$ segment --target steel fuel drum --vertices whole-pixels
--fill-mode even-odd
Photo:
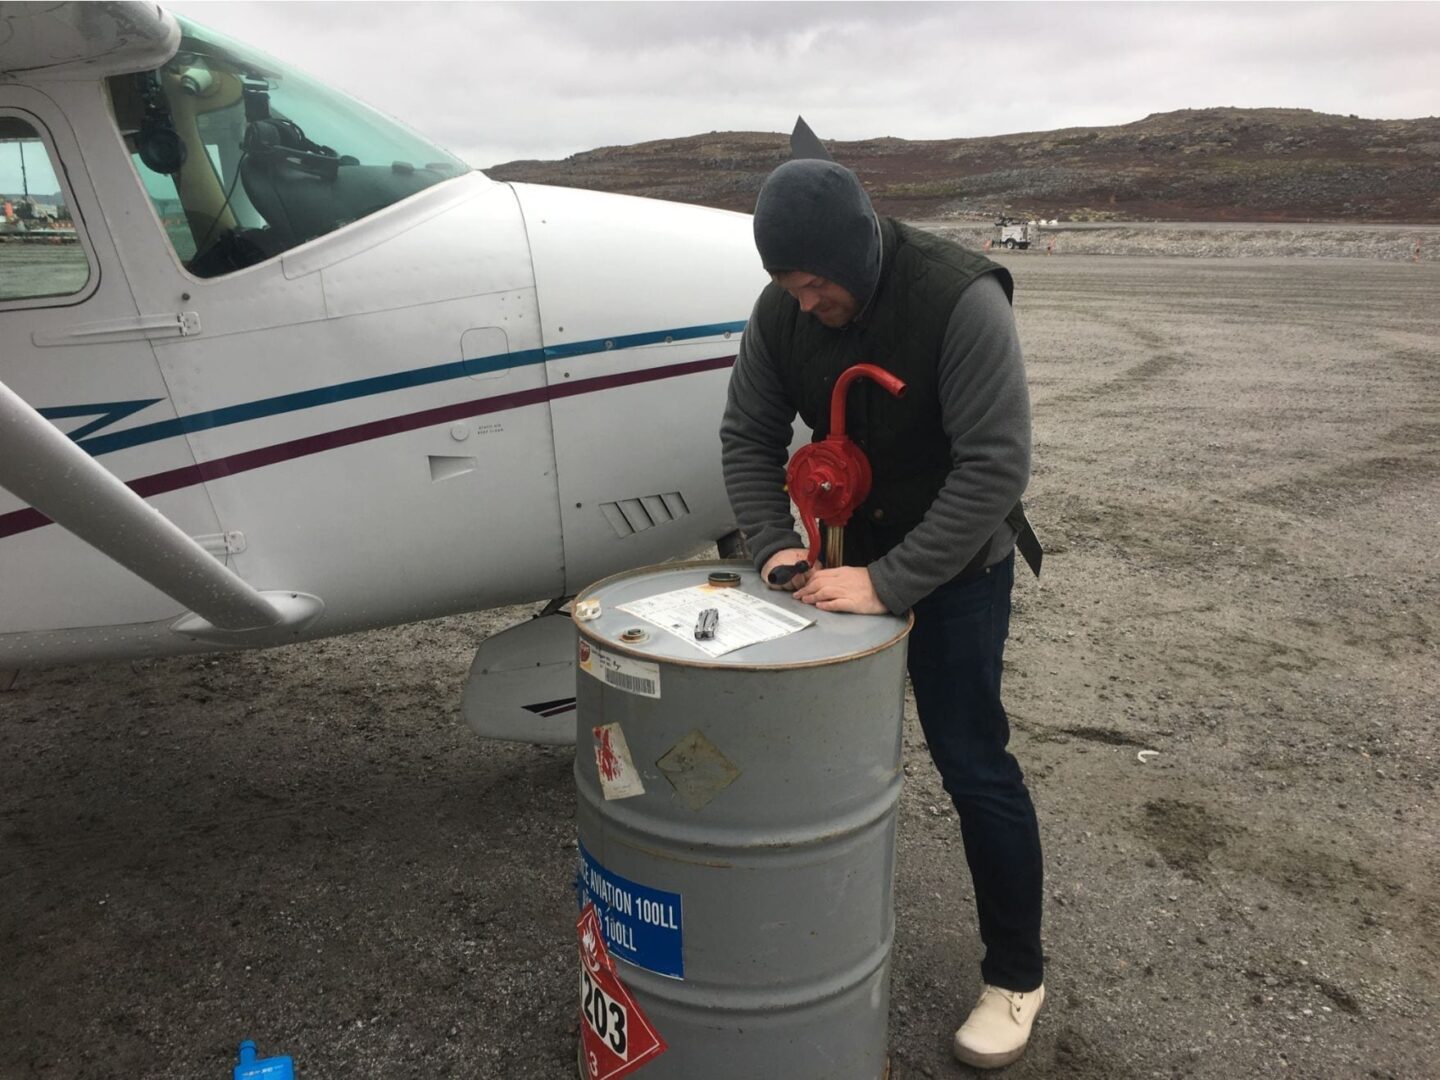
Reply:
[[[582,1034],[592,1040],[594,1061],[581,1054],[581,1077],[637,1076],[691,1080],[782,1077],[786,1080],[878,1080],[886,1073],[889,965],[893,934],[892,892],[908,618],[825,613],[767,587],[747,564],[713,561],[645,569],[605,579],[578,596],[577,753],[580,899],[594,910],[622,989],[619,1004],[593,991],[582,1004]],[[810,626],[715,655],[742,634],[754,637],[814,620]],[[696,613],[718,612],[699,621],[714,637],[696,640]],[[651,1052],[645,1032],[654,1030],[666,1048]],[[643,1049],[650,1056],[636,1068],[625,1053]],[[710,583],[715,573],[739,574],[739,582]]]

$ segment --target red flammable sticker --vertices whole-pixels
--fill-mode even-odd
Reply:
[[[643,782],[635,766],[624,735],[619,722],[594,727],[592,731],[596,741],[595,754],[598,775],[604,798],[610,800],[628,798],[644,794]]]
[[[597,912],[593,903],[587,903],[577,923],[581,969],[581,1033],[582,1055],[587,1080],[619,1080],[665,1051],[668,1046],[643,1015],[631,994],[620,981],[605,945]]]

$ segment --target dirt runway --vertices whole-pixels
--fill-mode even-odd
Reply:
[[[1019,577],[1006,683],[1016,751],[1032,782],[1046,846],[1047,1001],[1029,1054],[1005,1076],[1062,1078],[1440,1077],[1440,811],[1436,719],[1440,688],[1440,262],[1125,257],[1004,255],[1018,278],[1017,310],[1035,406],[1036,466],[1028,502],[1048,549],[1044,585]],[[459,688],[478,639],[529,611],[512,608],[273,651],[21,673],[0,709],[0,1078],[221,1078],[241,1037],[295,1056],[304,1077],[466,1077],[549,1080],[575,1075],[574,833],[570,751],[478,742],[458,719]],[[958,830],[912,718],[907,729],[890,1039],[897,1078],[969,1075],[949,1059],[949,1033],[976,993],[978,950]]]

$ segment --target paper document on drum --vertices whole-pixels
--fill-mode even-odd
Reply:
[[[735,589],[698,585],[618,605],[620,610],[668,631],[714,658],[750,645],[787,636],[813,624],[815,620],[786,610],[775,604]],[[715,608],[719,614],[714,639],[698,641],[694,639],[694,629],[700,613],[707,608]]]

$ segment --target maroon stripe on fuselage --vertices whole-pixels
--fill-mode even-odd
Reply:
[[[734,355],[602,376],[448,405],[344,428],[151,475],[133,480],[126,485],[145,498],[282,462],[433,425],[574,396],[730,367],[735,359]],[[0,539],[50,524],[51,520],[38,510],[28,508],[0,515]]]

